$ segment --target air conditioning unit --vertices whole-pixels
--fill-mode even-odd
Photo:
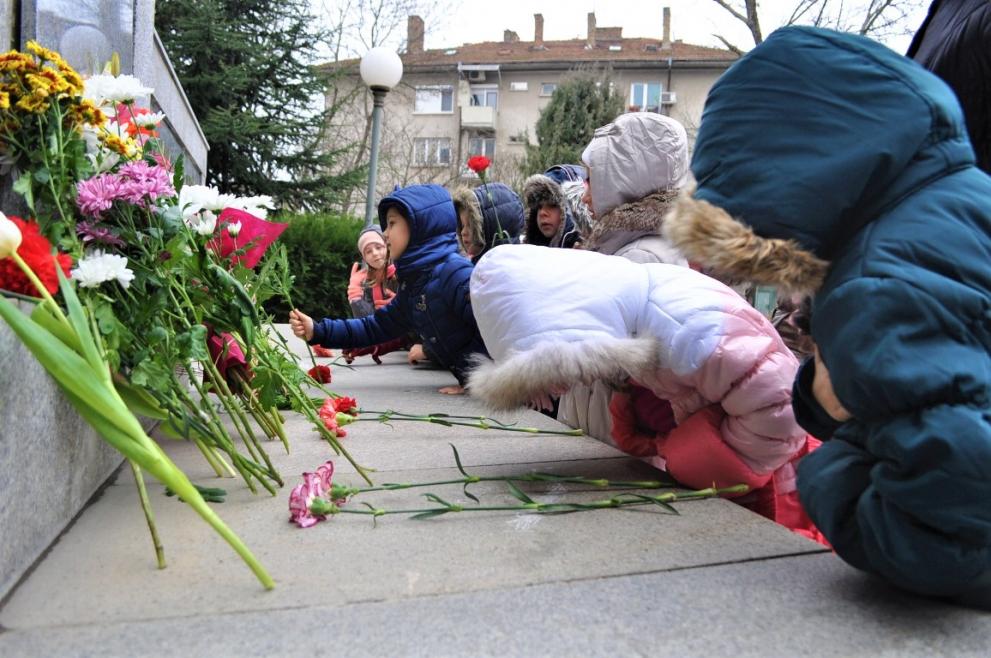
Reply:
[[[479,70],[468,71],[468,80],[472,82],[482,82],[486,80],[486,72]]]
[[[662,92],[660,101],[662,105],[672,105],[676,103],[676,92],[670,91]]]

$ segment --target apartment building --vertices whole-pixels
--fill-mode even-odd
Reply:
[[[624,38],[620,27],[597,27],[594,13],[589,13],[586,38],[544,41],[544,16],[535,13],[533,41],[523,41],[517,33],[506,29],[501,42],[474,43],[433,50],[424,50],[424,21],[416,15],[408,18],[407,51],[401,56],[405,70],[401,84],[387,95],[379,175],[380,190],[418,182],[450,182],[473,175],[463,167],[469,156],[481,154],[493,159],[493,175],[512,184],[519,179],[517,162],[523,157],[525,140],[536,141],[534,129],[541,111],[563,78],[579,68],[608,69],[611,84],[628,98],[627,111],[660,112],[681,120],[692,136],[697,128],[708,89],[737,56],[729,50],[687,44],[672,38],[670,10],[666,7],[655,38]],[[355,140],[367,140],[367,118],[371,110],[370,93],[360,90],[356,62],[343,62],[327,66],[350,66],[351,72],[328,93],[328,104],[338,103],[352,84],[351,104],[339,114],[339,125],[353,124]]]

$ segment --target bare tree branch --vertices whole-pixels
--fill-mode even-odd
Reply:
[[[713,36],[721,41],[725,45],[727,49],[741,57],[745,53],[740,48],[729,42],[726,38],[721,35],[713,34]]]

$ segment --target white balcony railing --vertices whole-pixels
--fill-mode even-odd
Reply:
[[[469,106],[461,106],[461,125],[465,128],[485,128],[494,129],[496,126],[496,108],[487,106]]]

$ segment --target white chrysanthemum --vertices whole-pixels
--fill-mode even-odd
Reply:
[[[242,223],[239,221],[227,224],[227,228],[228,232],[231,237],[236,237],[239,233],[242,227]]]
[[[236,197],[230,200],[226,207],[236,208],[262,219],[267,219],[268,211],[274,209],[274,204],[271,196],[265,195],[248,197]]]
[[[133,115],[133,122],[137,127],[144,128],[154,128],[165,118],[165,114],[160,112],[154,113]]]
[[[185,219],[189,218],[203,210],[218,212],[223,209],[227,195],[221,195],[217,189],[209,186],[199,185],[183,185],[179,194],[179,206]]]
[[[184,217],[185,224],[199,235],[207,236],[213,234],[216,228],[217,220],[217,215],[213,212],[209,210],[205,210]]]
[[[123,288],[127,289],[135,276],[133,271],[127,267],[127,258],[119,255],[105,253],[101,251],[95,251],[88,254],[77,262],[77,266],[70,272],[71,278],[77,281],[80,287],[98,287],[101,283],[116,279]]]
[[[130,103],[138,98],[145,97],[152,93],[153,89],[142,85],[139,79],[130,75],[124,75],[116,76],[103,74],[92,76],[84,81],[84,96],[98,105],[105,106],[113,106],[117,103]]]

